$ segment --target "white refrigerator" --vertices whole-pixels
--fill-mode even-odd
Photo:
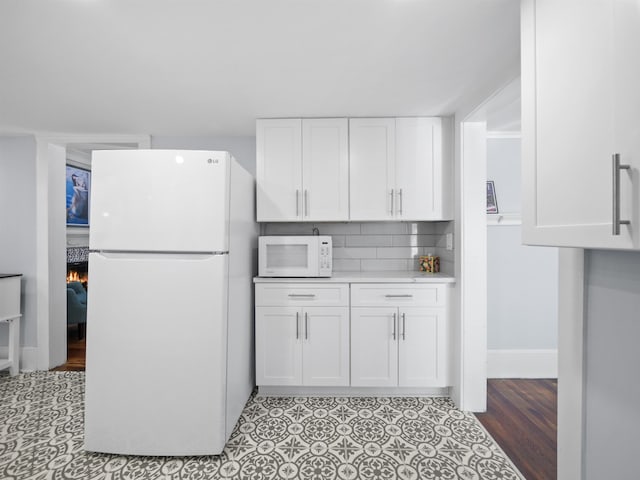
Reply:
[[[92,189],[90,201],[90,234],[85,403],[85,450],[98,452],[141,455],[211,455],[220,454],[254,386],[253,357],[253,311],[252,278],[255,273],[258,233],[255,218],[255,185],[253,177],[226,152],[151,150],[94,151],[92,159]]]

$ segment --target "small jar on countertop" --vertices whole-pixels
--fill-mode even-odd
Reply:
[[[419,257],[419,270],[422,272],[432,273],[436,273],[440,272],[440,260],[439,256],[435,256],[430,254]]]

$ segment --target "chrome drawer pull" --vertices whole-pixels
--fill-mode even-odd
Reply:
[[[414,296],[411,294],[386,294],[385,297],[388,298],[411,298]]]
[[[289,297],[296,298],[313,298],[317,295],[313,294],[288,294]]]

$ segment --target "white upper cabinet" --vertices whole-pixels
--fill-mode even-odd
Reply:
[[[443,127],[441,118],[361,118],[350,120],[350,220],[437,220],[452,219],[452,210],[450,196],[452,189],[450,163],[444,159]]]
[[[640,134],[640,11],[636,1],[525,0],[522,5],[522,136],[523,158],[523,241],[530,244],[599,248],[640,249],[640,204],[639,200]],[[615,169],[613,165],[616,154],[621,164],[630,168]],[[616,217],[623,221],[614,234]]]
[[[395,179],[397,199],[396,213],[399,220],[439,220],[452,218],[452,203],[450,199],[452,190],[451,161],[444,161],[443,155],[444,144],[442,118],[396,118],[396,132]]]
[[[349,120],[350,156],[350,220],[395,220],[395,190],[395,118],[359,118]]]
[[[348,121],[344,118],[337,119],[302,119],[302,182],[303,186],[302,201],[302,220],[325,221],[349,220],[349,192]]]
[[[261,222],[294,221],[381,221],[390,220],[413,221],[446,220],[452,219],[452,165],[445,125],[442,118],[330,118],[326,119],[263,119],[257,121],[257,220]]]
[[[302,123],[300,119],[257,120],[256,142],[257,198],[257,221],[293,221],[300,219],[300,198],[302,187],[302,160],[301,137]]]
[[[257,155],[257,221],[299,221],[348,220],[348,125],[346,119],[265,119],[257,121],[256,143]]]

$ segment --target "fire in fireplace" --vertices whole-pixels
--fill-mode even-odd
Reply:
[[[81,282],[85,288],[87,288],[88,282],[88,262],[76,262],[72,263],[67,263],[67,284],[74,281]]]

